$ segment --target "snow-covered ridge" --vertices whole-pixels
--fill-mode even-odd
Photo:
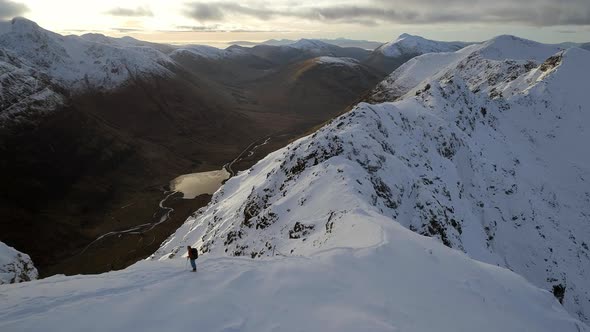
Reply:
[[[469,46],[457,52],[424,55],[402,67],[380,86],[374,99],[398,100],[371,105],[363,103],[314,134],[270,155],[251,169],[228,181],[213,198],[212,203],[195,214],[154,254],[156,258],[175,257],[185,245],[196,245],[207,256],[247,256],[252,258],[297,255],[307,256],[333,248],[373,246],[377,231],[363,216],[376,213],[417,233],[437,238],[446,245],[465,252],[475,259],[510,269],[537,286],[553,292],[573,316],[585,321],[590,318],[590,285],[587,281],[590,268],[590,184],[590,162],[585,144],[590,140],[590,102],[586,96],[589,76],[590,52],[575,48],[564,50],[507,36],[502,36],[482,44]],[[381,97],[388,94],[395,96],[390,99]]]
[[[493,66],[502,65],[503,69],[495,68],[496,71],[511,77],[518,74],[518,72],[508,72],[524,64],[529,69],[536,66],[541,62],[564,49],[558,46],[544,44],[512,36],[503,35],[482,43],[468,46],[456,52],[448,53],[434,53],[421,55],[409,60],[394,72],[375,89],[372,98],[379,101],[392,101],[409,92],[421,82],[427,79],[438,79],[447,73],[449,69],[456,67],[461,63],[467,63],[468,59],[483,60]],[[481,66],[470,69],[475,79],[487,74],[491,70],[481,70]],[[498,77],[492,80],[497,81]]]
[[[4,284],[17,283],[34,280],[38,278],[38,273],[30,257],[5,244],[0,241],[0,285]]]
[[[357,60],[352,58],[340,57],[323,56],[321,57],[315,58],[314,61],[319,64],[331,64],[335,65],[352,66],[359,66],[360,62]]]
[[[458,50],[470,44],[469,43],[461,42],[446,42],[429,40],[419,36],[410,35],[404,33],[398,37],[395,41],[385,44],[375,50],[381,53],[387,57],[397,57],[430,53],[453,52]]]
[[[532,286],[521,277],[507,270],[477,262],[457,251],[451,250],[431,239],[422,237],[365,208],[349,215],[357,220],[358,234],[350,234],[354,244],[360,236],[371,236],[377,246],[358,249],[343,247],[306,257],[282,257],[254,260],[248,258],[203,256],[199,258],[198,273],[183,272],[184,258],[162,261],[144,261],[124,270],[96,276],[53,277],[23,285],[4,285],[0,304],[0,329],[8,331],[36,331],[41,325],[46,332],[87,330],[96,331],[183,331],[187,330],[256,332],[263,331],[428,331],[450,332],[465,331],[495,332],[499,331],[574,332],[589,332],[587,326],[569,316],[550,294]],[[363,232],[369,228],[379,230],[374,234]]]

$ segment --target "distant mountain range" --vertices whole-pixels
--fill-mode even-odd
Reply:
[[[383,42],[370,41],[362,40],[355,40],[343,38],[331,39],[323,39],[314,39],[328,44],[329,44],[341,47],[354,47],[369,50],[373,50],[384,44]],[[291,45],[297,43],[297,40],[283,39],[280,40],[272,39],[262,42],[238,41],[230,42],[230,44],[245,46],[266,45],[277,46],[284,46]]]

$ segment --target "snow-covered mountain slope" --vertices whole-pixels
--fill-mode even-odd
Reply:
[[[339,237],[343,246],[304,257],[279,257],[256,260],[246,258],[205,256],[200,258],[197,274],[186,271],[184,257],[171,260],[141,262],[125,270],[94,276],[54,277],[21,285],[2,286],[2,300],[0,304],[0,330],[5,331],[114,331],[245,331],[382,331],[451,332],[486,331],[587,332],[590,328],[571,317],[558,303],[549,292],[538,289],[519,276],[507,270],[478,262],[431,239],[417,235],[381,215],[369,205],[359,205],[342,218],[352,227],[347,234],[340,232],[340,224],[334,225],[334,237]],[[350,247],[364,243],[364,248],[354,249]]]
[[[9,246],[0,241],[0,285],[4,284],[17,283],[34,280],[38,278],[38,273],[32,261],[28,255],[24,254]]]
[[[152,47],[142,46],[132,42],[106,43],[96,37],[63,36],[41,28],[35,23],[23,18],[16,18],[8,22],[0,22],[0,48],[12,56],[19,58],[21,62],[34,69],[45,74],[54,82],[70,89],[96,88],[101,89],[118,87],[132,77],[146,75],[171,75],[170,68],[175,64],[168,56]]]
[[[387,57],[400,57],[406,55],[417,55],[429,53],[452,52],[456,51],[470,44],[469,43],[461,42],[449,42],[429,40],[419,36],[416,36],[404,33],[398,37],[395,41],[385,44],[375,50],[376,52],[380,52]]]
[[[21,122],[32,120],[40,114],[46,113],[54,109],[64,103],[64,96],[50,83],[50,79],[45,75],[28,66],[21,61],[0,48],[0,128],[6,123],[16,121]]]
[[[398,70],[376,91],[378,100],[389,87],[397,100],[374,105],[363,103],[315,133],[272,154],[249,170],[230,180],[214,196],[211,204],[194,215],[155,254],[155,258],[175,256],[187,244],[198,246],[205,255],[262,257],[280,255],[308,255],[338,246],[363,247],[372,244],[365,232],[372,232],[361,212],[379,214],[420,234],[435,237],[448,246],[465,252],[475,259],[513,270],[537,286],[554,292],[571,314],[585,321],[590,319],[590,222],[590,163],[586,142],[590,141],[590,102],[586,95],[590,68],[590,52],[576,48],[551,54],[556,49],[513,37],[501,36],[483,44],[475,45],[453,54],[429,54]],[[408,78],[419,77],[410,84],[406,79],[399,85],[396,78]]]
[[[147,43],[130,38],[112,38],[96,34],[80,36],[63,36],[41,28],[35,23],[23,18],[16,18],[7,22],[0,22],[0,127],[14,123],[38,122],[42,114],[47,114],[66,104],[69,97],[82,92],[116,89],[132,81],[162,77],[172,77],[177,64],[166,54],[167,46]]]

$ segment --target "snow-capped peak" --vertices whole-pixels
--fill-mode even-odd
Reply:
[[[429,40],[422,37],[403,33],[394,41],[383,45],[376,50],[387,57],[413,56],[427,53],[438,52],[454,52],[468,45],[468,43],[462,42],[446,42]]]
[[[313,39],[301,39],[293,43],[286,46],[303,50],[310,50],[319,51],[332,48],[333,46],[319,40]]]
[[[459,67],[470,66],[466,68],[462,68],[461,72],[472,72],[465,77],[474,85],[487,84],[488,78],[492,83],[499,79],[496,75],[512,77],[518,74],[517,72],[509,72],[515,70],[517,64],[531,68],[538,65],[546,59],[563,49],[559,46],[540,43],[512,36],[503,35],[482,43],[469,45],[455,52],[429,53],[412,58],[397,69],[377,87],[373,96],[374,100],[379,101],[395,100],[407,93],[412,93],[413,89],[418,87],[422,81],[443,76]],[[494,69],[482,68],[480,59],[485,59]],[[506,63],[510,59],[515,63]]]
[[[98,35],[88,35],[84,37],[74,36],[63,36],[41,28],[35,22],[22,18],[16,18],[8,22],[0,22],[0,46],[13,56],[20,58],[22,62],[38,71],[45,73],[55,83],[74,90],[90,87],[102,89],[114,88],[124,83],[133,75],[142,75],[147,73],[159,75],[170,75],[168,68],[174,66],[173,61],[163,53],[153,48],[122,41],[115,43],[105,43],[106,38]]]
[[[12,19],[13,20],[0,22],[0,34],[2,34],[10,31],[15,32],[26,33],[30,33],[34,31],[39,31],[50,32],[43,29],[35,22],[30,20],[23,17],[16,17]]]
[[[562,47],[555,45],[544,44],[510,35],[500,35],[477,46],[479,49],[479,54],[488,59],[493,60],[502,60],[506,59],[543,61],[550,56],[563,49]]]

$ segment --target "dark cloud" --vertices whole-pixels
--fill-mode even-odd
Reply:
[[[274,7],[269,3],[258,3],[258,5],[245,5],[238,2],[223,1],[215,2],[194,2],[187,5],[186,15],[202,22],[209,21],[222,21],[229,15],[239,15],[252,17],[262,20],[283,17],[298,18],[329,23],[350,23],[366,25],[373,25],[383,22],[410,24],[463,23],[509,23],[538,26],[577,25],[590,25],[590,0],[497,0],[493,1],[475,0],[368,0],[363,3],[359,0],[359,5],[336,5],[314,6],[312,1],[302,2],[299,6],[281,7]]]
[[[224,19],[223,5],[221,4],[192,3],[186,11],[186,15],[202,22],[209,21],[218,21]]]
[[[246,15],[262,19],[267,19],[273,16],[280,15],[284,15],[288,14],[279,11],[271,10],[260,7],[254,7],[244,6],[234,2],[224,1],[226,2],[220,2],[206,3],[198,2],[190,4],[187,7],[186,15],[202,22],[209,21],[219,21],[224,19],[226,13]]]
[[[13,18],[13,17],[22,15],[28,11],[27,6],[21,3],[10,1],[4,0],[0,0],[0,19],[4,19],[2,20]]]
[[[130,8],[126,8],[118,7],[110,10],[106,12],[106,14],[114,16],[137,17],[142,17],[153,16],[153,15],[152,11],[148,8],[144,7]]]

